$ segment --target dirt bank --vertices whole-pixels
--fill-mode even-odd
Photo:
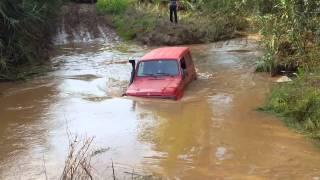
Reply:
[[[121,14],[117,15],[98,15],[95,4],[88,4],[68,3],[62,7],[61,17],[58,23],[57,34],[54,40],[55,44],[64,44],[72,42],[87,42],[99,38],[105,39],[108,38],[115,38],[114,33],[111,29],[115,29],[119,36],[126,40],[133,40],[139,43],[150,45],[172,45],[193,44],[211,42],[229,39],[241,36],[242,34],[238,32],[245,29],[247,25],[243,19],[235,17],[220,16],[216,14],[211,16],[207,15],[195,15],[191,17],[186,17],[185,13],[181,12],[179,22],[178,24],[170,23],[166,9],[147,10],[150,8],[140,7],[131,7]]]
[[[224,40],[233,38],[241,36],[240,34],[232,30],[228,30],[228,33],[219,34],[218,37],[208,37],[206,30],[199,29],[186,24],[174,24],[164,21],[162,21],[155,25],[155,29],[151,31],[144,34],[137,33],[135,39],[139,42],[149,45],[176,45],[191,44],[204,43],[213,41]]]
[[[108,22],[109,22],[105,16],[99,16],[96,11],[96,7],[95,4],[88,4],[70,3],[66,3],[62,8],[60,16],[58,23],[56,36],[54,39],[54,44],[62,44],[84,42],[88,42],[98,39],[96,38],[107,39],[116,39],[115,33],[110,27]]]
[[[181,11],[178,24],[171,23],[169,20],[168,10],[165,8],[152,9],[141,5],[138,7],[131,7],[125,12],[119,15],[114,16],[113,20],[113,24],[120,36],[129,40],[135,40],[144,44],[151,45],[174,45],[191,44],[212,42],[229,39],[241,36],[240,32],[249,26],[243,18],[232,15],[224,15],[213,13],[193,13],[189,14],[186,12]]]

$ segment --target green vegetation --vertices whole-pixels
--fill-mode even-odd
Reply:
[[[36,64],[47,58],[50,41],[50,36],[54,29],[52,21],[56,15],[55,13],[60,4],[59,0],[1,0],[0,3],[0,73],[0,80],[21,78],[20,75],[29,73],[20,73],[16,67],[19,65]]]
[[[273,88],[268,102],[263,109],[267,111],[274,112],[283,117],[282,118],[287,125],[305,133],[311,137],[315,138],[320,140],[320,88],[319,90],[320,82],[320,77],[314,74],[312,75],[302,75],[292,82],[286,84],[282,84],[278,85]]]
[[[174,25],[169,22],[167,1],[150,1],[146,2],[139,0],[141,1],[126,1],[128,4],[122,3],[115,5],[123,8],[114,8],[110,5],[109,8],[116,9],[121,9],[122,12],[110,10],[100,11],[101,12],[117,14],[113,16],[113,23],[119,35],[125,39],[130,40],[134,39],[145,44],[156,45],[164,45],[187,44],[195,43],[210,42],[225,39],[229,39],[239,35],[238,31],[242,31],[248,27],[248,23],[243,13],[234,10],[240,9],[243,4],[239,3],[229,3],[234,5],[233,7],[227,3],[221,3],[218,0],[216,4],[211,1],[192,1],[188,0],[180,1],[179,12],[180,21],[178,25]],[[104,4],[105,0],[98,0],[97,7],[98,9],[102,9],[100,4]]]
[[[320,10],[315,8],[320,6],[320,1],[310,0],[306,1],[300,0],[273,0],[274,5],[271,12],[257,16],[257,22],[259,30],[263,37],[263,43],[266,49],[266,55],[259,61],[258,71],[270,71],[272,75],[276,75],[281,71],[295,71],[299,68],[303,68],[306,70],[312,70],[312,68],[319,65],[320,51],[319,53],[320,37],[319,25],[320,19]]]
[[[102,14],[105,13],[118,14],[124,12],[127,8],[129,6],[130,0],[98,0],[97,3],[97,8],[98,12]]]
[[[320,85],[319,71],[320,45],[320,33],[319,29],[320,16],[319,1],[311,0],[306,1],[300,0],[273,0],[273,5],[270,12],[256,16],[258,28],[263,37],[262,42],[266,50],[265,55],[259,60],[258,64],[257,71],[268,71],[273,75],[277,75],[281,73],[290,74],[298,71],[298,77],[294,77],[293,82],[277,85],[272,89],[266,105],[263,109],[267,111],[276,113],[281,116],[284,121],[287,125],[305,133],[313,138],[320,139],[320,93],[319,89]]]

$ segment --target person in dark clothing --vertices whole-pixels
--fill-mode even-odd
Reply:
[[[177,1],[179,0],[170,0],[169,4],[170,14],[170,20],[173,24],[173,17],[174,15],[174,19],[175,23],[178,23],[177,11],[178,9],[178,3]]]

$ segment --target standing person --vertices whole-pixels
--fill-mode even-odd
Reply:
[[[175,23],[178,23],[177,11],[178,7],[178,3],[177,1],[179,0],[169,0],[170,2],[169,1],[170,16],[170,20],[173,24],[173,16],[174,14],[174,19]]]

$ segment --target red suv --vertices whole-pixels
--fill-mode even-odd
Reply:
[[[155,49],[148,53],[140,59],[137,63],[133,60],[130,60],[131,65],[132,63],[133,69],[131,75],[130,84],[125,94],[125,95],[130,96],[142,97],[155,98],[172,99],[177,100],[182,98],[185,87],[193,80],[197,78],[195,68],[189,48],[185,47],[166,47],[162,48]]]

